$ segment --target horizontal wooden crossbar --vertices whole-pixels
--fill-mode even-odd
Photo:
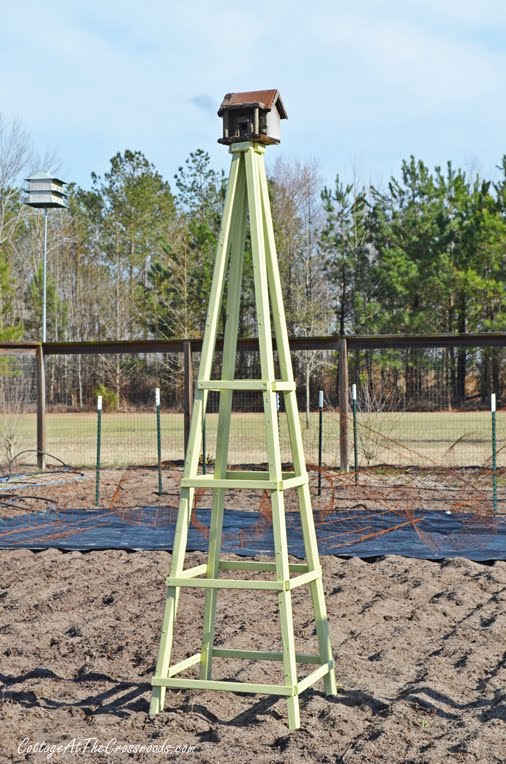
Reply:
[[[292,590],[300,586],[311,582],[321,577],[321,567],[312,571],[309,571],[293,578],[289,579],[289,583],[288,590]]]
[[[299,487],[306,484],[308,480],[307,475],[303,475],[299,476],[295,476],[290,478],[283,479],[283,490],[287,490]]]
[[[272,562],[252,561],[235,561],[221,560],[219,563],[219,570],[270,572],[276,572],[276,563]],[[204,563],[199,565],[182,571],[178,576],[186,578],[192,578],[207,573],[207,565]],[[289,571],[292,573],[308,573],[308,565],[305,563],[296,563],[294,564],[289,564]]]
[[[332,660],[326,664],[320,666],[305,677],[297,682],[296,689],[296,695],[300,694],[325,676],[334,669],[334,661]]]
[[[166,580],[167,587],[181,587],[215,589],[246,589],[259,590],[290,591],[300,586],[311,582],[321,577],[321,568],[319,567],[311,571],[307,571],[287,580],[277,581],[233,579],[209,578],[195,578],[205,572],[206,565],[201,565],[192,569],[188,569],[178,576],[174,577],[169,576]]]
[[[286,590],[286,582],[282,581],[246,580],[207,578],[203,579],[182,577],[168,577],[166,581],[167,587],[183,587],[213,589],[244,589],[281,591]]]
[[[218,479],[211,476],[204,476],[200,475],[192,478],[182,478],[180,487],[184,488],[188,487],[218,489],[236,489],[279,490],[283,481],[274,481],[262,479],[240,479],[234,478]]]
[[[207,571],[207,564],[204,563],[197,566],[187,569],[183,571],[178,575],[181,577],[188,578],[192,578],[201,575],[205,574]]]
[[[169,668],[168,673],[169,678],[170,678],[187,669],[200,662],[201,656],[201,652],[199,652],[175,664]]]
[[[233,489],[282,490],[287,490],[305,485],[308,480],[307,474],[301,475],[294,475],[294,473],[286,473],[292,475],[279,481],[271,480],[269,474],[265,472],[231,470],[226,472],[226,478],[216,478],[212,475],[201,475],[191,478],[182,478],[181,487],[207,488],[214,489]]]
[[[228,479],[269,480],[270,478],[269,472],[257,470],[237,470],[227,470],[225,477]],[[304,478],[305,482],[307,479],[307,472],[302,475],[298,475],[293,471],[282,471],[282,477],[283,481],[291,480],[294,478]]]
[[[214,648],[212,652],[213,656],[217,658],[226,658],[265,661],[283,661],[283,656],[282,652],[234,649],[218,648]],[[321,664],[321,656],[300,653],[296,653],[296,662],[303,664]]]
[[[270,389],[270,385],[269,381],[249,379],[238,379],[236,380],[199,380],[197,384],[198,389],[217,391],[228,390],[235,390],[239,391],[244,390],[253,390],[266,391]]]
[[[218,691],[226,691],[284,696],[293,696],[297,694],[296,687],[280,685],[257,684],[240,682],[193,679],[162,678],[154,677],[152,681],[152,686],[163,686],[174,689],[192,689]]]
[[[236,561],[220,560],[219,565],[219,570],[235,570],[271,572],[276,572],[276,563],[272,562],[254,561]],[[294,572],[303,573],[308,572],[308,567],[306,563],[296,563],[292,564],[289,564],[289,571]]]
[[[198,389],[206,390],[219,391],[230,390],[235,391],[251,390],[279,392],[290,392],[295,390],[295,381],[279,380],[238,379],[232,380],[199,380],[197,384]]]
[[[334,661],[331,660],[320,665],[304,678],[300,680],[293,686],[261,684],[229,681],[209,680],[185,678],[174,678],[177,674],[199,663],[202,654],[199,652],[169,668],[167,678],[153,676],[152,686],[162,686],[175,689],[199,689],[204,690],[242,692],[254,694],[269,694],[283,696],[296,696],[300,694],[334,669]],[[212,652],[214,658],[227,658],[266,661],[283,661],[283,654],[279,652],[248,650],[239,650],[220,648],[214,648]],[[320,664],[321,660],[319,656],[297,653],[296,662],[302,664]]]

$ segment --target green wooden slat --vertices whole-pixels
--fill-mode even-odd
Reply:
[[[289,580],[289,585],[290,591],[300,586],[305,584],[310,583],[321,577],[321,568],[318,567],[316,570],[306,572]]]
[[[301,694],[301,693],[321,679],[327,676],[334,671],[334,663],[332,659],[325,665],[323,665],[316,669],[303,679],[299,680],[297,684],[297,694]]]
[[[197,385],[197,389],[218,391],[227,390],[247,391],[264,390],[270,390],[274,392],[286,392],[295,390],[295,383],[281,380],[270,381],[250,379],[235,379],[231,380],[225,379],[219,380],[198,380]]]
[[[283,479],[283,490],[286,490],[298,487],[304,485],[308,483],[308,476],[306,473],[305,475],[295,476],[291,478]]]
[[[265,241],[269,234],[266,230],[262,198],[262,185],[263,151],[255,151],[252,147],[245,155],[248,189],[249,210],[259,345],[262,378],[273,381],[275,377],[270,318],[271,312],[266,259]],[[295,651],[291,593],[284,588],[278,595],[283,652],[283,665],[285,684],[293,687],[297,682],[297,667],[295,659]],[[288,552],[283,492],[279,490],[271,494],[273,532],[276,563],[276,573],[278,581],[283,582],[289,580]],[[268,464],[271,476],[280,484],[282,477],[276,395],[272,390],[263,393]],[[300,726],[299,698],[290,697],[288,701],[288,716],[290,730]],[[286,377],[280,367],[282,381],[293,381]],[[273,320],[277,306],[272,305]]]
[[[174,676],[183,671],[199,663],[201,656],[200,652],[199,652],[171,666],[168,673],[169,678]]]
[[[276,564],[272,562],[250,561],[226,561],[222,560],[220,563],[220,570],[239,570],[252,571],[275,572],[276,568]],[[289,565],[289,571],[303,573],[308,572],[308,566],[304,563],[295,563]]]
[[[201,575],[206,573],[207,568],[207,564],[202,564],[182,571],[179,575],[182,577],[189,578]]]
[[[261,176],[262,201],[265,224],[266,240],[266,256],[268,280],[272,303],[272,311],[281,377],[293,382],[293,374],[281,288],[281,282],[276,251],[265,167],[261,166]],[[319,649],[322,663],[333,661],[322,578],[321,576],[310,584],[312,604],[315,618]],[[299,505],[307,563],[310,569],[319,568],[319,558],[308,481],[298,488]],[[297,474],[303,475],[306,471],[296,393],[288,392],[284,397],[294,469]],[[325,677],[325,690],[327,695],[337,695],[337,687],[333,668]]]
[[[155,677],[152,682],[154,686],[160,686],[177,689],[194,689],[208,691],[227,691],[256,694],[261,694],[285,696],[290,697],[294,695],[295,687],[289,687],[282,685],[259,684],[239,682],[195,679],[185,679],[163,678]]]
[[[220,488],[227,489],[252,489],[250,490],[276,489],[281,486],[282,481],[277,482],[270,480],[265,481],[261,479],[249,480],[226,478],[221,479],[206,475],[207,476],[196,476],[192,478],[183,478],[181,482],[181,487],[186,488],[190,487],[195,488],[209,488],[216,489]]]
[[[216,390],[214,391],[231,390],[244,391],[265,390],[269,388],[269,383],[262,380],[245,380],[241,379],[237,380],[231,380],[224,379],[220,380],[199,381],[197,385],[199,389]]]
[[[276,392],[284,392],[293,391],[297,388],[294,381],[284,381],[278,380],[272,383],[272,390]]]
[[[223,216],[218,243],[217,253],[211,289],[210,303],[201,352],[200,378],[209,378],[211,370],[214,348],[216,341],[220,305],[229,255],[229,237],[240,165],[239,156],[234,156],[231,165]],[[191,486],[181,488],[180,502],[174,537],[170,575],[174,577],[178,576],[183,570],[194,490]],[[179,599],[179,589],[170,586],[167,590],[158,657],[155,672],[158,677],[168,676],[175,621]],[[194,404],[184,470],[184,475],[192,475],[197,473],[202,434],[202,423],[207,400],[207,391],[198,391]],[[164,709],[165,687],[154,687],[150,708],[150,715],[154,716]]]
[[[239,659],[263,661],[283,661],[283,652],[268,651],[248,650],[218,648],[214,648],[213,653],[214,657],[222,658]],[[320,664],[320,657],[315,655],[296,653],[296,662],[303,664]]]
[[[246,229],[246,190],[244,174],[244,160],[240,154],[234,157],[234,161],[238,161],[238,176],[236,196],[231,223],[230,272],[227,299],[222,368],[222,379],[230,381],[234,377],[237,342],[240,312],[240,303]],[[226,477],[228,457],[233,389],[221,391],[220,396],[216,442],[215,478],[222,479]],[[219,568],[224,510],[224,494],[223,485],[214,490],[210,529],[207,574],[208,579],[216,579],[219,574]],[[214,639],[217,590],[215,586],[206,590],[205,598],[200,679],[211,680],[212,666],[212,650]],[[199,375],[200,379],[209,379],[209,375],[204,368],[204,373]],[[212,308],[218,316],[221,307],[219,304]]]
[[[282,581],[248,580],[234,579],[207,578],[203,579],[196,579],[181,577],[169,577],[166,584],[171,587],[199,588],[212,589],[235,589],[270,590],[279,591],[284,589],[290,583]]]

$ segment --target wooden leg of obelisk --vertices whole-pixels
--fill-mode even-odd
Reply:
[[[310,583],[310,589],[315,622],[321,663],[327,663],[333,660],[322,575],[321,569],[319,577]],[[319,560],[313,514],[311,510],[308,485],[299,488],[299,495],[301,522],[307,563],[310,570],[320,565]],[[324,678],[325,695],[332,696],[338,694],[334,668],[329,672]]]
[[[297,672],[291,595],[291,591],[284,589],[278,596],[283,659],[284,681],[285,686],[295,688],[297,681]],[[283,491],[273,491],[271,495],[273,528],[277,580],[286,582],[290,579],[284,504]],[[293,694],[287,697],[289,729],[297,729],[300,725],[299,697]]]
[[[272,305],[272,313],[278,352],[281,379],[292,381],[293,375],[286,323],[281,290],[281,283],[278,266],[265,168],[262,162],[259,166],[261,200],[265,224],[265,242],[267,274]],[[320,657],[322,664],[333,660],[321,570],[320,576],[310,584],[311,594],[318,640]],[[297,488],[306,556],[309,571],[320,568],[320,564],[308,483]],[[306,471],[296,394],[293,390],[284,395],[295,474],[300,475]],[[335,695],[337,691],[334,669],[324,677],[326,695]]]
[[[237,154],[232,160],[223,216],[211,289],[209,308],[201,354],[200,372],[205,380],[209,380],[218,326],[220,309],[230,249],[230,232],[233,213],[236,202],[235,197],[241,159]],[[175,587],[168,587],[158,657],[155,673],[155,678],[164,679],[168,678],[173,637],[173,632],[179,597],[179,589]],[[191,514],[194,488],[181,488],[181,494],[173,548],[170,576],[178,577],[183,570],[189,524],[191,519]],[[197,474],[198,462],[202,436],[202,423],[207,401],[207,390],[198,390],[195,399],[191,424],[188,449],[185,459],[184,476],[192,476]],[[165,697],[165,688],[155,684],[149,714],[153,716],[162,711]]]
[[[223,351],[222,370],[222,379],[228,381],[234,378],[239,320],[246,223],[246,184],[244,161],[241,157],[241,164],[238,175],[236,197],[232,218],[231,235],[230,268]],[[216,443],[215,477],[221,479],[225,479],[227,470],[233,390],[221,390],[220,397]],[[213,499],[209,543],[207,578],[219,578],[219,566],[222,542],[225,490],[215,488]],[[206,589],[205,599],[200,679],[211,679],[212,665],[212,654],[215,630],[215,615],[218,591],[214,589]]]
[[[174,624],[177,611],[180,590],[175,587],[168,587],[166,591],[166,600],[164,612],[158,657],[155,672],[156,677],[167,677],[172,649]],[[193,490],[188,488],[182,488],[173,548],[170,572],[170,576],[178,576],[183,569],[187,542],[188,528],[191,516],[191,505]],[[154,686],[150,708],[150,716],[155,716],[163,710],[164,705],[166,688],[161,686]]]
[[[322,575],[320,565],[314,521],[308,482],[297,488],[298,492],[299,506],[306,558],[309,570],[320,569],[320,576],[310,583],[310,589],[318,641],[320,657],[322,664],[333,660]],[[285,402],[288,418],[295,472],[299,475],[301,470],[305,470],[305,465],[302,457],[303,451],[301,432],[295,393],[291,392],[285,395]],[[325,691],[327,695],[337,695],[337,689],[334,668],[324,678]]]

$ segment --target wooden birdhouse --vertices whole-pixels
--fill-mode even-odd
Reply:
[[[228,145],[236,142],[249,141],[254,141],[267,144],[276,144],[280,142],[280,121],[288,117],[279,93],[276,89],[226,94],[217,115],[223,118],[223,136],[218,142]]]

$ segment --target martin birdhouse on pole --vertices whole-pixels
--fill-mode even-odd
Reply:
[[[35,208],[67,208],[67,202],[66,204],[67,195],[64,189],[65,182],[55,177],[50,176],[47,172],[39,172],[26,179],[28,185],[26,190],[27,196],[24,203]]]
[[[42,171],[35,174],[25,179],[28,184],[24,201],[25,205],[35,208],[40,208],[44,210],[43,258],[42,271],[42,341],[46,343],[47,337],[47,243],[48,209],[60,208],[67,208],[67,195],[64,190],[65,182]]]

